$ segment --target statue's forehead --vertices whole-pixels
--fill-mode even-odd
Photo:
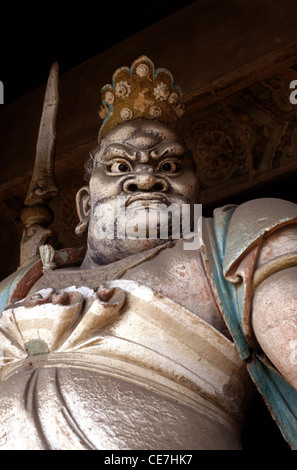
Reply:
[[[105,148],[113,143],[117,143],[135,146],[138,148],[150,148],[164,142],[180,141],[179,135],[171,128],[161,123],[152,121],[146,122],[132,122],[119,126],[111,131],[104,139],[102,147]]]

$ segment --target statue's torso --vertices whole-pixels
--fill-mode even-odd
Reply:
[[[164,249],[140,262],[121,263],[110,268],[108,275],[104,270],[56,269],[42,276],[31,290],[29,295],[41,289],[68,289],[71,285],[75,296],[86,295],[84,303],[72,302],[75,321],[71,323],[70,306],[56,305],[50,302],[44,306],[12,308],[1,320],[7,335],[11,334],[11,318],[22,331],[23,343],[19,345],[20,351],[13,349],[16,359],[4,369],[3,381],[0,388],[2,448],[42,448],[176,449],[240,449],[240,425],[250,385],[245,366],[240,360],[234,344],[224,334],[224,325],[208,284],[199,252],[184,251],[180,241],[174,247]],[[119,300],[116,296],[107,302],[99,302],[94,292],[102,284],[119,290]],[[28,356],[30,341],[35,348],[43,342],[48,346],[49,351],[40,350],[41,354]],[[23,428],[22,440],[18,439],[13,430]],[[72,334],[65,335],[67,321]],[[88,304],[87,296],[95,301]]]
[[[126,279],[133,280],[150,287],[155,291],[171,299],[186,308],[224,334],[230,337],[221,314],[216,303],[209,283],[207,278],[199,250],[183,250],[183,240],[162,250],[152,250],[139,256],[142,262],[136,262],[137,257],[133,256],[109,266],[103,266],[98,269],[88,270],[77,269],[73,270],[60,269],[47,272],[31,289],[30,294],[44,288],[50,287],[62,289],[72,285],[79,286],[83,285],[91,288],[95,288],[109,280],[119,279]]]

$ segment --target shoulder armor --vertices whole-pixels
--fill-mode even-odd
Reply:
[[[238,259],[255,243],[266,234],[290,223],[297,223],[297,204],[280,199],[272,198],[263,198],[249,201],[238,206],[234,211],[231,217],[227,232],[223,269],[224,275],[227,275]],[[228,210],[227,206],[216,210],[221,211]]]

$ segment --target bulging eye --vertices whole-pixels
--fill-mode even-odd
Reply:
[[[113,162],[109,170],[110,172],[115,173],[125,173],[131,171],[131,166],[125,161],[120,161],[122,160]]]
[[[168,173],[175,173],[179,172],[180,168],[179,162],[171,160],[170,161],[166,161],[160,164],[159,170]]]

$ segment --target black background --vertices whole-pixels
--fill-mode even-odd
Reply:
[[[109,1],[103,2],[98,0],[91,2],[78,1],[74,2],[21,2],[1,3],[0,10],[0,79],[4,85],[4,106],[46,82],[51,64],[57,60],[61,74],[154,23],[187,6],[194,1],[182,1],[156,0],[132,2],[128,1]]]

